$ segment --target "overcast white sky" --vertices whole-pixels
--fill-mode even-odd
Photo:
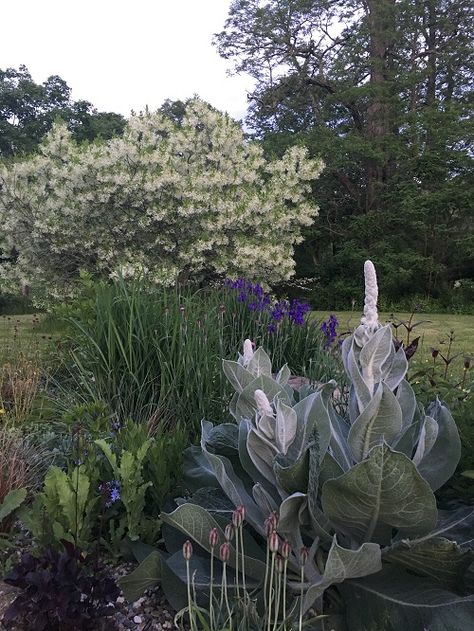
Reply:
[[[231,65],[221,58],[211,43],[212,34],[222,30],[231,0],[2,0],[0,4],[2,31],[0,39],[0,68],[27,66],[35,81],[41,83],[50,75],[58,75],[68,83],[75,99],[87,99],[100,111],[113,111],[128,115],[131,109],[142,110],[146,104],[152,109],[158,108],[166,98],[181,99],[197,94],[219,109],[239,119],[244,115],[247,104],[246,94],[253,86],[249,77],[228,77],[225,72]]]

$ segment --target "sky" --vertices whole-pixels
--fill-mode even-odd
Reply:
[[[72,89],[72,98],[89,100],[99,111],[113,111],[128,116],[131,110],[140,111],[146,106],[153,110],[159,107],[165,99],[184,99],[197,94],[217,108],[238,119],[244,117],[247,104],[247,94],[254,84],[249,77],[228,77],[225,71],[231,68],[231,62],[221,59],[211,41],[213,34],[222,30],[231,2],[226,0],[4,0],[0,2],[2,22],[2,34],[0,40],[0,68],[26,66],[37,83],[42,83],[49,75],[59,75]]]

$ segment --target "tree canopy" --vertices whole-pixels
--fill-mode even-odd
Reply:
[[[296,142],[303,142],[313,156],[322,155],[327,166],[315,189],[321,209],[319,218],[306,233],[307,239],[298,252],[299,274],[319,277],[319,296],[325,306],[347,306],[356,292],[352,273],[368,255],[378,262],[383,284],[393,299],[412,294],[439,295],[457,279],[474,277],[474,252],[472,192],[474,187],[472,161],[473,124],[469,120],[472,103],[474,17],[470,0],[233,0],[224,30],[214,38],[221,55],[235,61],[235,71],[251,74],[258,82],[251,103],[248,125],[263,142],[268,155],[276,156]]]
[[[82,100],[74,101],[71,96],[71,89],[63,79],[55,75],[49,77],[41,84],[35,83],[25,65],[18,69],[10,68],[0,71],[0,158],[31,153],[35,150],[56,119],[60,119],[66,122],[76,140],[91,140],[97,137],[108,139],[123,132],[125,118],[117,113],[99,112],[88,101]]]

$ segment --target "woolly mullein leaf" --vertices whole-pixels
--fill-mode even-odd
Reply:
[[[408,369],[408,362],[403,347],[400,347],[395,353],[389,369],[383,380],[390,389],[394,391],[404,379]]]
[[[368,459],[356,465],[340,477],[326,481],[322,488],[321,501],[323,511],[335,528],[349,536],[357,542],[371,541],[386,545],[390,543],[393,528],[399,529],[402,536],[421,536],[433,530],[437,520],[436,499],[428,484],[418,472],[412,461],[403,454],[393,451],[385,444],[373,448],[370,453]]]
[[[279,371],[276,375],[275,379],[280,385],[285,386],[288,382],[291,376],[291,372],[286,363]]]
[[[274,512],[278,511],[278,506],[269,493],[265,489],[261,484],[258,483],[253,486],[252,491],[253,498],[264,514],[269,515]]]
[[[353,338],[351,348],[347,356],[347,373],[351,380],[353,385],[359,411],[365,409],[371,400],[371,392],[363,377],[357,361],[355,349],[356,342]]]
[[[435,443],[438,435],[439,427],[437,422],[433,418],[426,416],[423,421],[421,428],[415,453],[412,459],[414,464],[418,466],[424,457],[429,454]]]
[[[471,627],[474,616],[474,596],[461,596],[426,578],[418,577],[393,566],[385,568],[375,575],[364,578],[347,581],[341,587],[342,594],[346,610],[346,618],[350,623],[350,631],[378,631],[385,629],[392,631],[419,631],[423,629],[434,631],[465,631]]]
[[[253,381],[255,377],[244,367],[236,362],[228,360],[223,360],[222,364],[224,373],[236,392],[241,393],[246,386]]]
[[[180,506],[171,513],[162,513],[162,518],[164,522],[178,529],[194,541],[202,548],[208,552],[212,551],[209,541],[209,534],[212,529],[216,528],[221,542],[225,541],[224,531],[219,521],[206,510],[199,506],[187,503]],[[265,563],[258,559],[246,554],[245,565],[246,570],[251,577],[262,578],[265,574]],[[229,564],[235,568],[236,554],[234,545],[230,541],[230,555]],[[256,547],[252,545],[252,550]]]
[[[233,502],[234,506],[245,506],[247,519],[256,530],[263,533],[263,524],[265,517],[247,491],[244,484],[236,474],[228,458],[214,454],[208,451],[206,445],[206,441],[209,433],[212,429],[212,423],[206,421],[202,421],[201,448],[221,487],[229,499]]]
[[[253,428],[251,428],[247,437],[247,449],[250,457],[253,463],[258,470],[271,484],[276,485],[276,480],[273,468],[273,462],[278,452],[276,446]]]
[[[397,390],[396,397],[402,411],[402,427],[406,428],[412,424],[417,408],[417,404],[414,392],[410,384],[404,379],[399,384]]]
[[[359,361],[363,378],[370,392],[373,392],[374,387],[382,381],[384,370],[383,370],[391,356],[394,352],[390,325],[387,325],[377,330],[362,348],[359,357]]]
[[[287,458],[277,455],[273,467],[274,472],[279,485],[286,493],[293,493],[297,491],[301,491],[306,492],[308,487],[309,465],[309,452],[307,449],[301,457],[295,462],[289,462]]]
[[[447,539],[438,537],[419,541],[404,540],[396,543],[384,551],[383,560],[438,582],[451,589],[461,591],[465,589],[464,581],[466,573],[474,559],[474,550],[464,550],[454,542]]]
[[[390,444],[399,434],[402,428],[402,411],[396,398],[390,390],[384,383],[380,383],[377,388],[369,404],[351,426],[348,438],[348,443],[356,461],[362,461],[374,446],[380,444],[384,441]]]
[[[297,412],[292,408],[279,400],[277,404],[277,410],[275,424],[275,431],[276,443],[280,452],[286,455],[290,446],[295,439],[298,424],[297,417]]]
[[[262,347],[259,347],[254,353],[247,366],[247,371],[251,373],[254,377],[254,378],[262,376],[272,377],[272,366],[271,361],[269,357]]]
[[[455,471],[461,456],[461,443],[457,427],[455,422],[447,407],[438,400],[429,405],[425,413],[434,419],[438,425],[438,431],[436,440],[430,451],[425,454],[418,466],[419,473],[427,480],[434,491],[438,489],[449,480]]]
[[[382,568],[381,553],[380,546],[374,543],[365,543],[355,550],[350,550],[340,546],[337,542],[335,535],[326,561],[324,572],[321,578],[307,589],[304,598],[303,610],[307,611],[324,592],[330,586],[336,584],[341,583],[348,579],[362,577],[379,572]]]

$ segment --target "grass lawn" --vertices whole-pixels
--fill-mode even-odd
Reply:
[[[418,355],[428,356],[431,352],[431,348],[438,348],[443,354],[443,349],[447,349],[449,333],[454,330],[454,338],[451,355],[459,353],[469,356],[474,356],[474,315],[427,314],[417,313],[413,319],[413,323],[419,321],[426,321],[411,332],[411,339],[420,336]],[[356,312],[334,312],[340,323],[339,329],[341,332],[353,330],[359,323],[361,313]],[[318,318],[327,319],[330,312],[317,311],[312,313]],[[399,320],[409,320],[410,314],[406,313],[395,313],[394,316]],[[406,339],[406,331],[402,325],[398,330],[400,339]],[[388,321],[392,314],[384,313],[380,315],[380,322]]]
[[[58,334],[54,332],[50,332],[48,328],[42,326],[41,321],[41,316],[30,315],[16,315],[0,316],[0,362],[7,362],[11,356],[19,353],[23,353],[30,356],[37,351],[51,349],[58,339]]]

